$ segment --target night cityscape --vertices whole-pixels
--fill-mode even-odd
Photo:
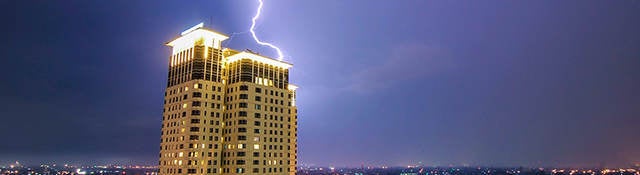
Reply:
[[[636,175],[640,174],[640,170],[637,165],[637,168],[618,169],[596,168],[591,169],[585,168],[562,169],[558,168],[522,168],[524,167],[508,168],[476,167],[438,167],[418,166],[396,167],[372,167],[346,168],[326,167],[300,166],[296,174],[301,175],[420,175],[518,175]],[[123,175],[127,174],[134,175],[157,175],[157,166],[133,166],[113,165],[77,166],[69,165],[45,164],[33,167],[25,166],[20,166],[18,162],[8,166],[0,166],[3,175],[83,175],[87,174],[104,175]]]
[[[307,1],[285,0],[100,1],[74,0],[57,1],[29,0],[20,1],[0,0],[3,39],[0,52],[3,63],[0,91],[0,175],[370,175],[640,175],[640,0],[603,1],[599,0],[488,0],[478,1],[400,0]]]

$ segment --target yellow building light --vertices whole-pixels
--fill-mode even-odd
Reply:
[[[169,175],[184,174],[203,174],[206,169],[207,174],[227,174],[229,170],[241,173],[251,170],[261,169],[265,167],[270,168],[295,167],[297,155],[296,136],[297,129],[296,106],[296,92],[297,86],[289,83],[289,70],[293,64],[249,51],[244,52],[222,47],[221,42],[230,37],[205,28],[202,23],[185,30],[167,44],[173,52],[169,57],[167,61],[171,67],[164,99],[163,125],[160,146],[160,162],[158,174]],[[235,104],[225,97],[235,94],[225,94],[237,89],[237,85],[243,90],[248,90],[242,86],[261,88],[255,95],[267,94],[271,91],[273,96],[258,98],[255,103],[248,101],[242,105],[244,112],[241,116],[255,112],[268,111],[270,106],[262,103],[269,99],[283,105],[281,109],[276,108],[278,112],[289,110],[290,119],[287,124],[293,127],[273,129],[277,133],[289,132],[293,133],[278,139],[287,139],[284,141],[275,141],[274,146],[287,146],[293,150],[279,152],[290,155],[286,157],[278,156],[273,152],[267,150],[268,145],[260,145],[261,141],[266,141],[261,135],[268,126],[261,123],[254,127],[239,129],[238,133],[218,132],[238,129],[228,121],[208,118],[210,113],[212,117],[225,117],[238,111],[232,110]],[[252,68],[256,75],[252,77],[253,81],[235,81],[234,72],[241,69],[246,64],[259,67],[257,71]],[[252,160],[234,156],[227,157],[240,152],[245,153],[250,152],[266,156],[272,159],[263,159],[265,164],[254,165],[245,163]],[[193,77],[194,70],[206,69],[205,75],[217,75],[214,79],[199,76]],[[183,99],[184,96],[193,96],[190,90],[206,93],[204,97]],[[249,122],[269,120],[266,114],[261,114]],[[228,159],[246,164],[223,164],[220,160]],[[197,114],[199,109],[205,115],[185,117],[181,115],[190,113]],[[276,171],[281,174],[293,175],[297,172],[293,169],[288,171]],[[191,64],[200,61],[199,58],[212,65]],[[215,121],[216,127],[204,127],[209,124],[213,125]],[[187,69],[190,63],[193,69]],[[209,94],[218,98],[209,98]],[[193,103],[196,99],[200,103]],[[243,100],[248,99],[241,95]],[[250,123],[245,120],[243,124]],[[184,170],[178,173],[178,169]],[[265,165],[267,161],[269,166]]]
[[[207,29],[205,29],[202,23],[199,24],[188,29],[182,32],[180,37],[169,42],[165,45],[172,47],[172,54],[176,54],[181,51],[194,47],[197,41],[202,41],[202,44],[205,46],[221,49],[220,43],[225,40],[229,38],[229,37],[223,34]]]
[[[292,64],[282,61],[277,60],[263,56],[243,51],[239,53],[226,57],[227,61],[227,63],[230,63],[244,59],[248,59],[266,64],[278,67],[280,68],[287,69],[293,66]]]
[[[288,90],[293,91],[294,91],[299,87],[293,84],[288,84],[288,88],[287,86]]]

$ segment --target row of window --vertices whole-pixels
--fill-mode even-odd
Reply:
[[[240,85],[238,89],[238,87],[234,88],[229,88],[227,89],[227,93],[233,93],[235,88],[235,91],[248,91],[249,89],[250,88],[246,85]],[[281,92],[270,90],[269,91],[265,90],[264,93],[266,95],[277,96],[284,97],[285,92]],[[255,88],[255,92],[258,93],[263,93],[262,88],[256,87]],[[291,98],[291,94],[289,94],[289,98]]]
[[[282,168],[262,168],[262,173],[273,173],[284,172]],[[182,169],[178,168],[179,169],[172,168],[168,168],[170,169],[162,170],[166,173],[173,174],[175,173],[180,174],[182,173]],[[245,168],[236,168],[235,173],[237,173],[241,174],[246,173],[244,169]],[[206,172],[209,173],[217,173],[217,169],[215,168],[207,168]],[[196,169],[187,169],[187,173],[190,174],[194,174],[198,173]],[[253,168],[251,173],[260,173],[260,169],[258,168]],[[222,173],[230,173],[228,168],[224,168]],[[200,169],[200,173],[204,173],[204,169]],[[289,172],[291,168],[286,168],[286,171]]]

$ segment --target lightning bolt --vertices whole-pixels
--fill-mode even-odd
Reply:
[[[276,46],[270,43],[261,41],[258,38],[254,30],[256,25],[256,20],[260,17],[263,5],[263,0],[258,0],[259,2],[259,7],[258,5],[257,11],[255,15],[252,19],[252,24],[250,28],[250,33],[251,33],[253,38],[257,43],[261,45],[270,47],[275,50],[276,50],[278,55],[277,59],[281,61],[283,60],[283,55],[280,49]]]

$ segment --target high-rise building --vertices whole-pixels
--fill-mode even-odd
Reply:
[[[239,51],[221,47],[221,44],[228,36],[204,27],[201,23],[181,33],[179,37],[167,43],[172,49],[169,64],[167,88],[165,92],[159,160],[159,175],[184,174],[295,174],[297,161],[297,109],[295,103],[297,87],[289,83],[289,69],[293,65],[248,51]]]

